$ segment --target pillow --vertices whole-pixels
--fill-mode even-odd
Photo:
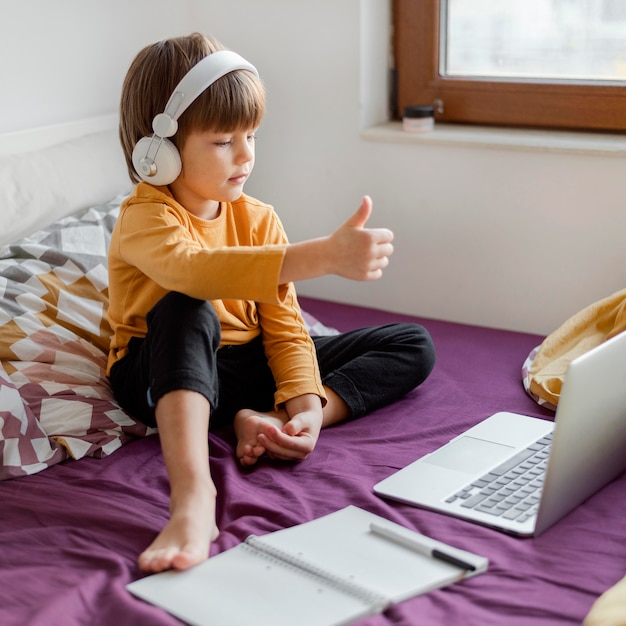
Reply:
[[[2,462],[0,468],[0,479],[12,478],[36,472],[62,460],[66,457],[63,447],[53,439],[49,439],[45,432],[29,407],[23,403],[21,396],[2,366],[0,364],[0,458]]]
[[[32,473],[65,459],[108,455],[128,441],[155,431],[129,417],[115,402],[105,371],[111,331],[106,316],[108,289],[106,256],[111,233],[123,198],[119,197],[106,204],[63,219],[15,244],[0,248],[0,326],[1,394],[10,400],[10,411],[0,413],[0,479]]]
[[[626,626],[626,576],[612,587],[607,590],[598,598],[597,598],[588,614],[583,621],[583,626]]]
[[[316,336],[335,335],[340,334],[338,330],[325,325],[311,314],[306,311],[302,310],[302,317],[308,332],[312,336]]]
[[[626,288],[589,305],[572,316],[546,337],[541,344],[531,352],[523,367],[523,379],[526,390],[538,403],[549,408],[555,409],[558,403],[562,386],[569,362],[616,335],[626,330]]]
[[[540,345],[533,348],[525,360],[522,366],[522,380],[525,391],[539,405],[547,409],[556,412],[556,405],[541,397],[531,391],[531,378],[530,374],[533,364],[541,347]]]
[[[116,130],[112,129],[79,137],[41,150],[0,157],[0,243],[12,242],[39,227],[45,226],[63,217],[85,208],[106,202],[116,195],[130,190],[131,185]]]

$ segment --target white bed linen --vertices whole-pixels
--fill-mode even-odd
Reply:
[[[0,136],[0,145],[5,137],[6,143],[16,147],[17,153],[0,156],[0,245],[10,243],[37,229],[48,225],[60,218],[82,209],[108,201],[117,195],[128,192],[132,185],[128,175],[115,127],[88,133],[89,124],[83,121],[79,126],[85,134],[42,149],[23,152],[19,151],[19,134]],[[50,138],[49,128],[24,132],[24,143],[35,147],[39,131],[43,141]],[[101,128],[102,121],[99,117],[94,123],[94,128]],[[71,124],[66,129],[71,137]]]

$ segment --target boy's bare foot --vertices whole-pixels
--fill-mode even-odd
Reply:
[[[210,544],[219,534],[215,520],[215,509],[216,493],[212,483],[211,486],[189,492],[176,503],[172,497],[170,520],[152,543],[138,558],[139,567],[144,571],[157,572],[169,569],[185,570],[200,563],[208,558]]]
[[[276,413],[273,412],[267,413],[256,412],[248,409],[242,409],[236,415],[234,419],[234,429],[237,440],[236,455],[242,465],[247,466],[254,465],[262,455],[266,452],[265,447],[260,444],[258,440],[258,434],[267,432],[267,428],[273,428],[282,429],[288,419],[286,412]]]

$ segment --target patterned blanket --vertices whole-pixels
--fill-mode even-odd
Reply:
[[[14,244],[0,248],[0,480],[36,472],[65,459],[108,455],[129,440],[146,435],[150,430],[124,413],[115,402],[105,372],[110,333],[106,315],[108,288],[106,256],[111,233],[122,198],[116,198],[109,203],[66,218]]]

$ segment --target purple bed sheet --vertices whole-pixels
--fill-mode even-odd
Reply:
[[[251,533],[261,534],[313,519],[352,503],[435,538],[489,557],[490,567],[484,575],[406,601],[383,614],[360,621],[359,626],[475,625],[500,626],[579,624],[597,596],[626,573],[626,475],[619,478],[537,539],[518,539],[487,528],[379,498],[372,493],[373,484],[491,414],[504,409],[552,419],[552,415],[533,402],[523,391],[520,366],[541,336],[421,319],[387,312],[302,298],[302,307],[326,324],[341,330],[396,321],[419,321],[431,331],[439,357],[432,376],[419,388],[395,404],[362,418],[324,431],[313,454],[301,464],[288,464],[264,460],[251,470],[240,469],[234,457],[232,433],[226,429],[210,434],[211,468],[219,491],[217,516],[221,534],[212,547],[212,555],[235,545]],[[65,462],[32,476],[0,482],[0,623],[5,626],[136,625],[166,626],[180,623],[176,618],[127,594],[125,584],[141,576],[135,558],[163,526],[168,516],[168,485],[156,435],[128,444],[108,458]],[[259,624],[263,624],[262,610],[259,606]]]

